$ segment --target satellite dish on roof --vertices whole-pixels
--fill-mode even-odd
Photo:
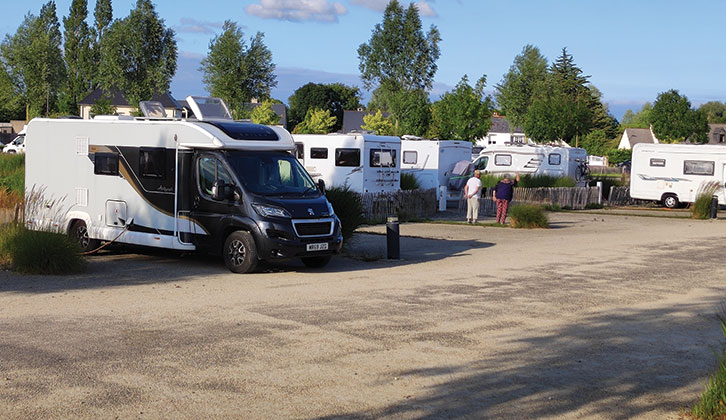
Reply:
[[[198,120],[202,121],[207,120],[234,120],[228,108],[225,103],[221,98],[213,97],[189,96],[185,99]]]
[[[161,102],[155,101],[142,101],[139,103],[139,107],[145,117],[150,118],[167,118],[166,112]]]

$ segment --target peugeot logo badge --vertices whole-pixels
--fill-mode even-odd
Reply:
[[[315,214],[312,208],[308,208],[307,210],[309,215],[312,216],[316,215]]]

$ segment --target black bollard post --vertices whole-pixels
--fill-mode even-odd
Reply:
[[[387,259],[400,259],[400,237],[399,224],[398,217],[388,217],[386,225],[387,249]]]
[[[710,214],[710,218],[714,219],[717,218],[718,204],[718,196],[713,194],[711,202]]]

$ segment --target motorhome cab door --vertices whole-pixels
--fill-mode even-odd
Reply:
[[[219,228],[222,218],[226,215],[236,212],[239,196],[235,194],[226,199],[214,199],[215,192],[224,185],[229,191],[233,191],[234,182],[229,169],[224,162],[217,154],[209,153],[197,153],[193,160],[193,185],[191,189],[192,199],[191,208],[191,216],[203,227],[203,232],[196,232],[193,239],[194,243],[202,248],[212,249],[223,242],[225,238],[221,238],[222,232]],[[220,194],[225,195],[221,190]]]

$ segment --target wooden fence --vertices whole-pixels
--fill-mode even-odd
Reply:
[[[436,192],[433,188],[428,190],[402,190],[392,193],[362,193],[361,200],[364,210],[364,219],[368,222],[378,222],[383,221],[389,216],[397,216],[403,219],[414,219],[427,218],[433,216],[436,212],[438,206]]]
[[[650,204],[654,201],[651,200],[644,200],[634,199],[630,197],[629,187],[621,186],[612,186],[608,198],[608,204],[612,206],[640,205]]]
[[[599,188],[595,187],[543,187],[539,188],[515,188],[512,205],[521,204],[548,205],[557,206],[564,208],[580,210],[586,208],[588,204],[597,204],[601,202]],[[487,215],[496,215],[496,205],[492,198],[492,188],[484,188],[482,192],[482,197],[480,200],[480,213]],[[460,212],[466,212],[467,207],[466,201],[462,199],[459,203],[458,208]]]

